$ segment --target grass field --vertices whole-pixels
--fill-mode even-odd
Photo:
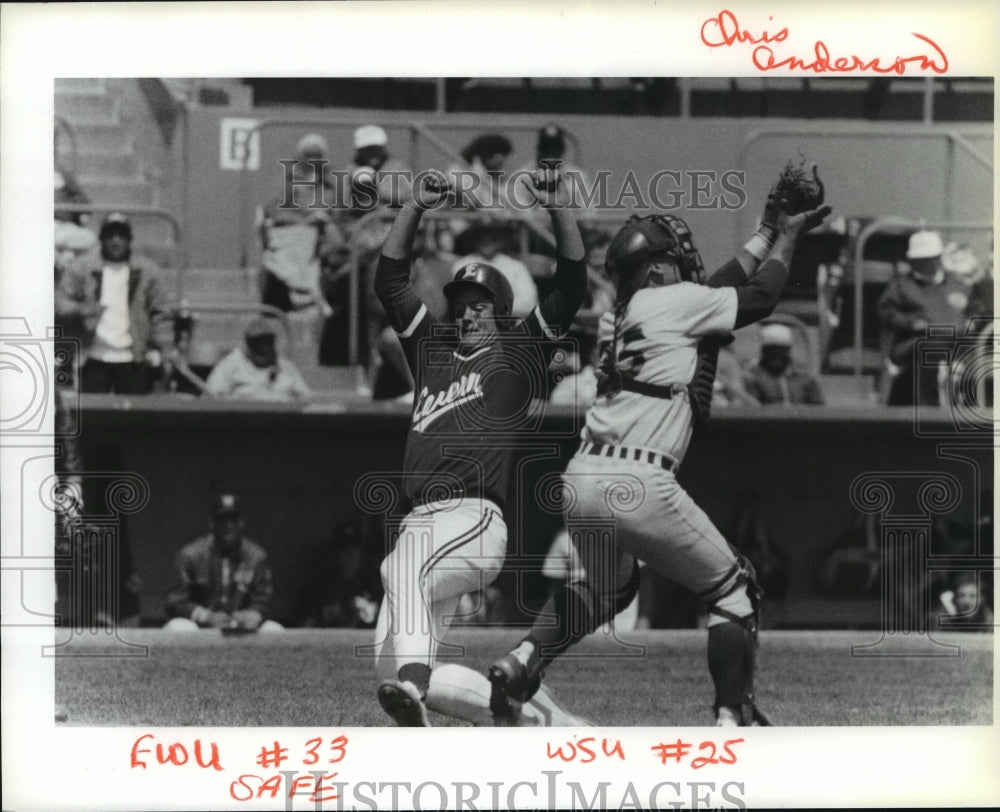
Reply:
[[[215,632],[169,634],[156,630],[122,629],[121,638],[148,646],[148,657],[100,657],[113,651],[104,632],[72,639],[63,651],[74,656],[55,659],[55,701],[70,709],[68,725],[157,726],[374,726],[388,723],[375,701],[372,661],[355,655],[355,646],[371,643],[371,632],[347,630],[291,630],[278,634],[225,638]],[[757,690],[761,705],[779,725],[992,725],[993,716],[993,636],[988,634],[938,634],[936,640],[961,645],[961,656],[950,658],[852,658],[850,645],[869,643],[878,636],[873,632],[762,631]],[[694,726],[710,724],[712,693],[705,658],[705,631],[655,630],[629,633],[626,640],[646,646],[645,654],[624,658],[625,650],[608,637],[593,637],[573,650],[586,657],[561,660],[551,667],[546,680],[569,710],[603,725],[639,726],[658,725]],[[448,640],[466,646],[465,665],[481,670],[520,637],[521,630],[456,629]],[[461,724],[441,716],[432,715],[434,725]]]

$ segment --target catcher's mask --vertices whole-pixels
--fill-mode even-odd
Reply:
[[[629,298],[637,291],[647,287],[658,287],[668,283],[661,274],[652,267],[657,261],[668,260],[678,268],[681,281],[689,281],[701,284],[705,283],[705,271],[700,255],[693,243],[690,229],[681,218],[663,214],[644,216],[633,215],[612,240],[607,251],[606,271],[619,284],[619,298]]]

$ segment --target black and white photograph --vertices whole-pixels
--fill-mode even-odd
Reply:
[[[821,6],[806,13],[786,3],[667,8],[651,3],[465,9],[450,3],[98,4],[3,8],[0,224],[5,809],[744,808],[755,806],[970,806],[1000,803],[995,676],[994,431],[995,9],[986,3]]]

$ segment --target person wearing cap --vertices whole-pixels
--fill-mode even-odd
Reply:
[[[542,169],[549,167],[558,169],[562,174],[571,193],[571,201],[585,200],[586,196],[581,196],[581,191],[589,187],[588,177],[580,167],[565,159],[568,138],[566,130],[553,122],[538,130],[536,142],[535,159],[533,163],[521,167],[518,172]]]
[[[357,128],[353,134],[353,158],[346,168],[350,183],[350,193],[349,214],[356,218],[383,206],[398,207],[410,196],[410,187],[405,165],[389,154],[387,133],[381,126],[369,124]]]
[[[763,324],[761,328],[761,342],[759,360],[749,371],[745,383],[747,392],[761,404],[802,404],[823,405],[824,399],[818,381],[810,375],[793,367],[792,360],[793,333],[787,325],[773,322]]]
[[[311,391],[294,363],[279,354],[277,346],[277,333],[274,320],[266,317],[261,317],[250,323],[246,329],[244,345],[236,348],[218,362],[209,375],[205,385],[205,395],[222,398],[278,401],[290,401],[310,397]]]
[[[449,168],[449,176],[458,196],[457,202],[465,207],[478,208],[506,208],[509,202],[506,176],[507,162],[513,151],[513,146],[509,138],[499,133],[480,134],[459,152],[465,165],[454,165]],[[474,177],[469,179],[470,171]]]
[[[346,260],[346,241],[343,233],[334,220],[332,207],[340,199],[328,169],[328,147],[325,139],[317,133],[308,133],[296,145],[296,159],[280,193],[263,210],[260,216],[259,231],[261,242],[261,301],[285,312],[307,311],[322,306],[323,300],[320,290],[321,270],[325,263],[340,267]]]
[[[169,590],[165,605],[169,620],[164,628],[169,631],[191,631],[199,629],[232,629],[244,631],[271,631],[283,629],[281,625],[268,617],[273,590],[272,576],[266,553],[263,548],[245,536],[243,515],[239,499],[234,494],[225,493],[214,496],[211,505],[211,532],[196,539],[181,549],[176,559],[177,584]]]
[[[141,394],[150,391],[154,376],[169,380],[173,363],[173,331],[170,300],[159,269],[152,261],[132,252],[133,231],[129,219],[122,213],[111,213],[104,219],[99,234],[99,247],[70,262],[61,275],[55,291],[55,314],[68,337],[80,340],[82,355],[82,392]]]
[[[907,256],[910,273],[897,276],[890,281],[879,301],[878,311],[887,349],[887,370],[892,380],[888,397],[888,405],[942,405],[939,382],[946,374],[945,367],[937,366],[918,369],[918,342],[932,325],[954,327],[956,336],[960,334],[968,301],[968,288],[960,279],[946,270],[942,264],[943,244],[940,235],[935,231],[920,230],[909,237]],[[947,353],[954,341],[944,337],[935,337],[933,347]]]

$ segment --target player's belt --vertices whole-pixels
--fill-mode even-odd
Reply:
[[[679,461],[667,454],[640,449],[589,441],[584,441],[580,448],[580,453],[598,456],[643,462],[656,465],[672,473],[676,472],[679,467]]]

